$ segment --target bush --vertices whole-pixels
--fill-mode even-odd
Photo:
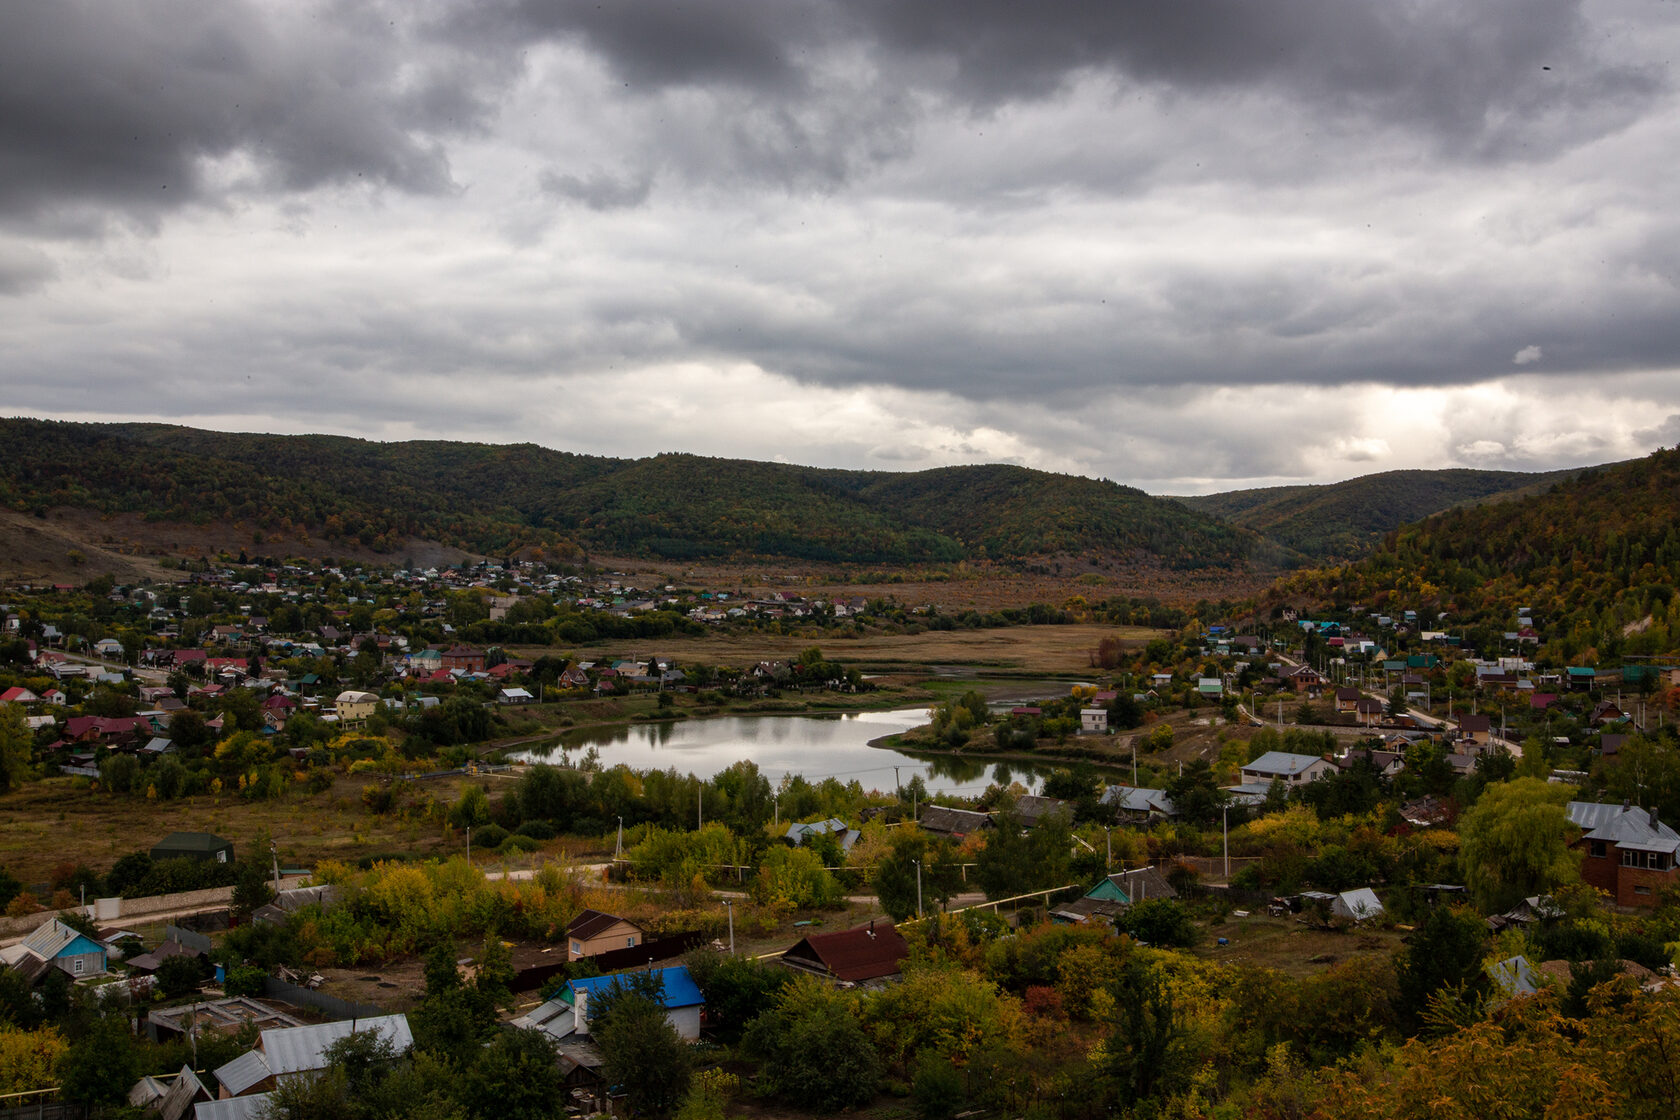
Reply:
[[[474,838],[483,849],[493,849],[498,848],[509,838],[510,834],[506,829],[498,825],[491,824],[475,830]]]
[[[912,1085],[913,1103],[920,1120],[950,1120],[962,1106],[964,1098],[963,1079],[950,1062],[936,1055],[928,1055],[917,1065]]]
[[[253,966],[235,966],[227,972],[224,990],[228,996],[261,997],[264,993],[267,974],[263,969]]]
[[[1152,899],[1137,903],[1127,909],[1121,923],[1124,930],[1140,941],[1156,947],[1190,948],[1198,940],[1198,931],[1183,904],[1170,899]]]
[[[540,841],[553,839],[557,834],[555,827],[543,820],[530,820],[523,823],[516,829],[515,835],[527,837]]]
[[[204,978],[204,971],[198,958],[185,955],[170,957],[161,962],[155,973],[155,981],[164,998],[179,998],[194,990]]]
[[[539,840],[524,834],[517,833],[507,837],[498,847],[497,851],[502,854],[525,853],[540,850],[541,844]]]

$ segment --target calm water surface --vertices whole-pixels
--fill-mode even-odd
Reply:
[[[912,755],[868,745],[870,741],[927,723],[929,710],[924,706],[909,709],[824,716],[732,716],[569,732],[554,741],[509,755],[515,761],[564,763],[568,758],[575,764],[591,746],[597,750],[602,767],[624,764],[636,769],[669,769],[709,777],[743,759],[752,760],[774,785],[786,774],[801,774],[812,782],[831,776],[847,782],[856,780],[867,790],[893,791],[896,780],[906,782],[919,773],[930,791],[975,796],[995,781],[1019,781],[1033,791],[1051,767],[1037,768],[1020,763]]]

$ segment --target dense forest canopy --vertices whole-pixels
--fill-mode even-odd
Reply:
[[[1005,466],[956,467],[911,473],[843,471],[676,454],[629,460],[571,454],[534,446],[435,442],[378,443],[342,437],[233,434],[154,424],[83,424],[0,419],[7,454],[0,466],[0,503],[23,512],[70,507],[182,522],[238,521],[284,540],[304,535],[353,539],[377,551],[392,552],[413,536],[496,555],[538,545],[561,557],[583,549],[670,559],[773,557],[876,564],[914,564],[988,560],[1016,563],[1047,555],[1178,570],[1242,570],[1287,559],[1257,534],[1114,483]]]
[[[1528,609],[1538,631],[1541,656],[1559,663],[1592,663],[1597,659],[1670,651],[1680,644],[1680,604],[1672,592],[1680,573],[1680,450],[1661,450],[1644,459],[1587,471],[1520,501],[1458,508],[1395,532],[1369,557],[1354,564],[1301,574],[1282,584],[1283,594],[1363,605],[1378,610],[1396,606],[1418,610],[1426,628],[1481,629],[1494,636],[1514,629],[1519,610]]]

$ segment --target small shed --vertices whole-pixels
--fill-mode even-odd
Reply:
[[[150,849],[151,858],[155,861],[184,858],[207,862],[232,863],[234,859],[234,852],[232,843],[213,834],[201,832],[174,832]]]
[[[1339,893],[1331,904],[1332,915],[1351,919],[1358,923],[1380,917],[1385,912],[1381,902],[1370,888],[1360,888]]]

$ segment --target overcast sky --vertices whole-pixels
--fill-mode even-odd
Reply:
[[[0,413],[64,418],[165,420],[221,429],[520,442],[630,458],[669,450],[883,470],[1002,460],[1184,494],[1441,465],[1533,470],[1621,459],[1680,442],[1680,111],[1673,64],[1680,32],[1677,0],[1204,0],[1022,3],[997,0],[591,0],[587,3],[45,0],[9,5],[0,48]]]

